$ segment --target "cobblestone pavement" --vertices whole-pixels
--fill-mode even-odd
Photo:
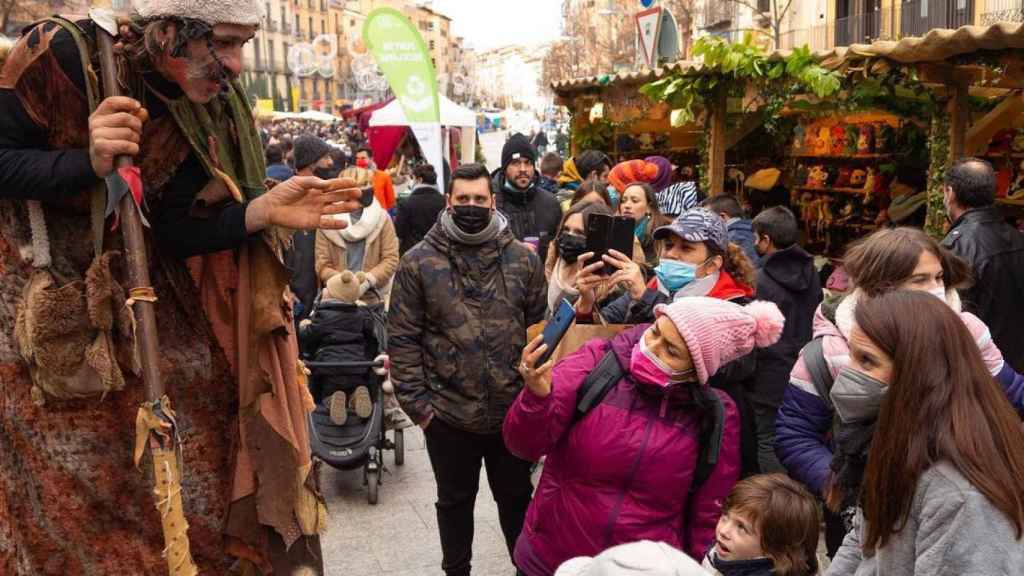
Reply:
[[[391,473],[385,473],[379,494],[379,502],[375,507],[368,504],[361,471],[339,471],[323,465],[321,475],[321,485],[329,509],[329,526],[322,540],[327,575],[334,576],[441,576],[441,551],[435,512],[436,488],[422,434],[418,428],[406,429],[406,457],[404,467],[394,466],[393,452],[385,452],[385,464]],[[515,570],[509,559],[499,526],[496,508],[483,471],[476,508],[473,571],[474,576],[513,576]]]

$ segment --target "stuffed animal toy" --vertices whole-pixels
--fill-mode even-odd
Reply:
[[[840,168],[838,177],[835,182],[834,186],[838,188],[846,188],[850,187],[851,183],[851,178],[853,169],[849,167]]]
[[[877,153],[882,154],[892,153],[894,148],[895,132],[892,126],[887,123],[880,123],[877,127],[875,133],[875,149]]]
[[[872,125],[868,124],[862,124],[859,128],[860,131],[858,141],[858,154],[871,154],[874,150],[874,131]]]
[[[831,130],[827,127],[821,127],[818,132],[818,139],[815,146],[815,154],[819,156],[826,156],[830,155],[831,149]]]
[[[841,156],[845,153],[846,145],[846,131],[843,125],[836,125],[831,130],[831,148],[830,153],[834,156]]]
[[[819,165],[811,168],[808,175],[807,186],[813,188],[823,188],[825,187],[829,177],[828,173],[823,166]]]
[[[1020,153],[1024,153],[1024,132],[1019,131],[1014,137],[1012,141],[1011,146],[1013,152]]]
[[[852,170],[849,183],[849,187],[854,188],[864,188],[865,183],[867,174],[864,170],[860,169]]]
[[[806,130],[803,124],[798,124],[794,130],[794,138],[793,142],[792,153],[796,155],[800,155],[805,153],[805,146]]]
[[[851,156],[855,155],[858,149],[859,131],[858,126],[851,124],[846,126],[845,133],[846,131],[846,137],[845,154]]]

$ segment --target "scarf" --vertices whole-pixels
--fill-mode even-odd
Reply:
[[[838,507],[837,512],[841,513],[848,530],[858,503],[859,496],[871,444],[877,421],[873,419],[839,424],[835,434],[836,448],[830,466],[832,473],[832,481],[827,499],[830,507]]]
[[[562,171],[557,180],[558,184],[563,187],[569,184],[575,183],[577,184],[583,180],[576,167],[574,158],[570,158],[564,162]]]
[[[478,246],[496,240],[501,233],[508,227],[508,222],[505,216],[498,211],[492,212],[492,217],[487,227],[479,233],[475,234],[469,234],[465,232],[456,225],[449,210],[443,210],[439,217],[439,222],[443,230],[448,237],[458,243],[471,246]]]
[[[369,207],[364,208],[360,217],[355,222],[350,214],[338,215],[334,217],[348,224],[347,228],[340,230],[322,230],[323,235],[340,248],[345,249],[348,244],[362,243],[371,244],[377,239],[384,227],[386,214],[379,202],[375,199]]]
[[[574,302],[579,296],[579,290],[575,287],[564,283],[561,276],[566,266],[565,260],[558,258],[551,274],[548,286],[548,308],[549,312],[556,310],[559,302],[563,297]]]

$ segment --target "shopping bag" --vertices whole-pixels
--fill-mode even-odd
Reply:
[[[616,324],[582,324],[574,323],[569,329],[559,344],[551,358],[553,363],[557,363],[562,359],[571,355],[577,351],[590,341],[594,339],[603,339],[608,340],[622,332],[635,326],[634,325]],[[531,341],[542,333],[546,325],[546,320],[529,327],[527,333],[527,342]]]

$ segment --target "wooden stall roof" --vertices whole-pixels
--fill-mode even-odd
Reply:
[[[909,37],[896,41],[880,40],[870,44],[858,44],[815,53],[816,58],[827,68],[843,71],[863,66],[866,61],[874,61],[883,67],[886,61],[902,64],[920,64],[941,62],[953,57],[985,50],[996,51],[1011,49],[1024,49],[1024,23],[998,23],[990,26],[966,26],[956,29],[935,29],[922,37]],[[694,61],[677,61],[653,69],[649,68],[609,75],[596,75],[562,81],[551,85],[554,92],[561,97],[569,97],[580,92],[611,85],[622,85],[646,83],[662,77],[671,72],[689,72],[698,75],[702,69],[701,63]],[[769,55],[768,59],[783,58],[791,51],[776,51]]]

